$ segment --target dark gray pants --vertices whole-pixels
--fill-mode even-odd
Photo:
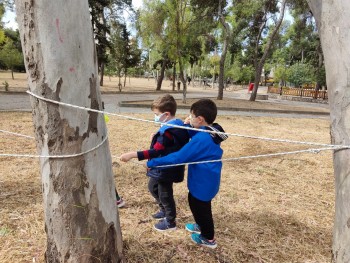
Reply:
[[[161,211],[164,211],[166,217],[169,222],[174,222],[176,217],[176,207],[174,198],[173,193],[173,182],[160,182],[153,178],[149,178],[148,188],[151,194],[157,201],[159,205]]]

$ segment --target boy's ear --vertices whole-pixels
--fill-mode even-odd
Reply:
[[[200,120],[200,123],[206,122],[205,121],[204,117],[200,116],[196,117]]]

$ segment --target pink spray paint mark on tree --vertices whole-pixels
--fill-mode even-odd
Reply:
[[[75,68],[74,67],[70,67],[69,70],[71,72],[75,72]]]
[[[62,44],[63,43],[63,39],[60,31],[59,24],[59,20],[60,19],[56,18],[56,27],[59,38],[59,40]]]

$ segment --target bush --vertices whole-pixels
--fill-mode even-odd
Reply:
[[[8,91],[9,85],[7,81],[4,81],[2,84],[4,85],[5,91]]]
[[[298,63],[291,66],[290,67],[287,72],[287,81],[291,83],[296,87],[300,87],[301,86],[305,83],[309,83],[313,82],[315,78],[314,75],[314,71],[312,66],[308,64],[300,63]]]

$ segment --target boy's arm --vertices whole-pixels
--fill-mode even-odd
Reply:
[[[131,159],[133,158],[137,158],[137,152],[127,152],[129,153],[125,153],[123,154],[119,157],[121,161],[126,162],[127,162]]]
[[[167,131],[165,131],[163,135],[161,135],[157,138],[157,142],[154,144],[153,149],[138,151],[136,157],[132,157],[134,158],[138,158],[138,160],[150,159],[158,157],[163,154],[166,148],[173,144],[173,137],[171,133]]]
[[[156,166],[167,165],[183,163],[195,161],[199,161],[198,154],[198,153],[202,152],[205,148],[205,144],[201,143],[201,139],[200,141],[199,138],[200,136],[196,136],[182,148],[179,151],[175,152],[163,157],[153,159],[147,162],[147,167],[151,168]]]

